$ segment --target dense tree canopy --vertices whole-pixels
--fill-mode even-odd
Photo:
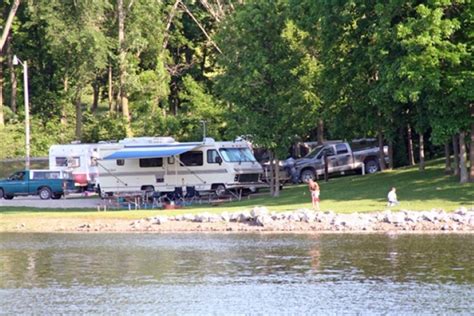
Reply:
[[[414,154],[421,162],[424,155],[436,154],[453,145],[457,151],[466,142],[472,161],[474,157],[474,130],[473,5],[471,0],[418,1],[408,0],[277,0],[273,1],[171,0],[154,1],[138,0],[85,0],[21,1],[5,0],[0,3],[0,30],[4,44],[0,51],[0,137],[3,141],[0,158],[21,157],[24,153],[24,127],[23,86],[21,68],[13,65],[13,54],[28,62],[33,155],[45,155],[51,144],[69,142],[76,139],[86,142],[123,138],[127,135],[172,136],[180,140],[195,140],[201,138],[205,123],[208,136],[222,139],[249,134],[255,144],[269,150],[276,159],[286,158],[290,145],[298,140],[315,140],[316,131],[326,139],[344,139],[379,136],[380,141],[392,147],[395,166],[409,163],[413,154],[412,141],[419,150]]]

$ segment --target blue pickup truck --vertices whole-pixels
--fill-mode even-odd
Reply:
[[[12,199],[16,196],[37,195],[44,200],[52,198],[53,199],[60,199],[64,194],[75,190],[74,181],[69,173],[61,171],[43,170],[23,170],[14,173],[6,179],[0,179],[0,198],[8,199]]]

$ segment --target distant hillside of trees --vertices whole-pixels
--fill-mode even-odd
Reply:
[[[474,168],[469,168],[469,161],[474,161],[474,27],[473,4],[471,0],[424,1],[400,0],[363,0],[341,1],[301,0],[166,0],[160,1],[138,0],[3,0],[0,5],[0,137],[2,144],[0,159],[25,156],[24,85],[22,67],[13,65],[14,54],[28,65],[32,156],[46,156],[50,145],[72,141],[93,142],[135,136],[172,136],[181,141],[201,139],[204,120],[208,136],[218,139],[231,139],[240,135],[249,135],[255,144],[268,150],[273,161],[284,158],[289,147],[298,141],[376,137],[380,146],[389,145],[392,159],[388,168],[418,163],[422,171],[426,157],[446,155],[446,170],[459,176],[461,182],[474,181]]]

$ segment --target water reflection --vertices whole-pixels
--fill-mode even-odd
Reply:
[[[90,234],[0,234],[0,294],[2,311],[14,313],[25,311],[28,306],[25,302],[37,302],[34,311],[63,313],[77,307],[81,313],[127,312],[146,313],[158,311],[155,303],[160,302],[160,311],[176,313],[214,313],[225,310],[237,313],[248,313],[247,307],[252,306],[254,312],[272,310],[283,313],[294,312],[352,312],[383,311],[407,301],[411,307],[405,312],[424,311],[437,311],[466,312],[474,308],[471,298],[474,293],[474,235],[295,235],[181,234],[172,235]],[[198,303],[200,307],[188,306],[191,302]]]

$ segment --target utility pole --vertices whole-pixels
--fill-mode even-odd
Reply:
[[[205,140],[206,136],[206,121],[204,120],[199,121],[202,123],[203,127],[203,141]]]

